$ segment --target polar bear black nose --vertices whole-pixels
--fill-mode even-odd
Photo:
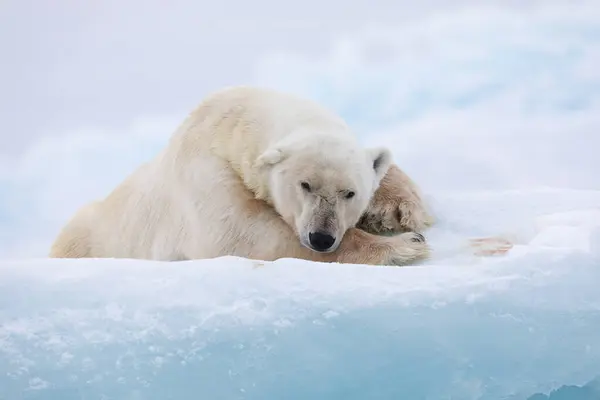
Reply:
[[[328,234],[320,232],[315,232],[313,233],[309,233],[309,241],[314,250],[321,251],[325,251],[331,248],[335,242],[335,238]]]

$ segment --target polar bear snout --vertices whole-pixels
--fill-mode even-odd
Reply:
[[[329,234],[324,232],[317,231],[315,232],[309,232],[309,243],[312,249],[319,252],[324,252],[331,251],[333,246],[336,241],[335,237]]]

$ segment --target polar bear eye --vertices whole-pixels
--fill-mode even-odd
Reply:
[[[311,189],[310,185],[306,182],[301,182],[301,187],[306,191],[310,192],[311,190]]]
[[[350,191],[346,193],[345,196],[346,199],[350,199],[355,196],[355,192],[354,191]]]

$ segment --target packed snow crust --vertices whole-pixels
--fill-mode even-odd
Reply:
[[[574,384],[568,399],[594,399],[586,393],[598,387],[594,380],[600,376],[600,214],[600,191],[542,192],[481,194],[474,199],[462,197],[468,210],[489,229],[502,227],[491,217],[499,202],[510,205],[523,227],[513,230],[514,249],[500,257],[476,257],[465,243],[470,226],[461,227],[461,214],[442,220],[430,233],[435,256],[421,264],[403,268],[313,263],[288,258],[269,263],[232,257],[171,263],[130,260],[5,260],[0,265],[0,399],[310,399],[314,398],[375,399],[526,399]],[[448,197],[442,199],[447,207],[461,208]],[[578,209],[558,212],[561,204]]]
[[[600,374],[600,258],[596,250],[530,245],[517,246],[507,257],[479,258],[463,254],[461,262],[444,257],[406,268],[310,263],[289,258],[267,263],[231,257],[208,260],[168,263],[133,260],[52,260],[2,261],[0,271],[0,399],[330,399],[337,398],[352,399],[527,399],[537,393],[548,393],[565,385],[597,385],[593,382]],[[553,236],[556,229],[548,226],[535,237]]]

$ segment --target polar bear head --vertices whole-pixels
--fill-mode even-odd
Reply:
[[[377,148],[365,149],[356,144],[337,141],[316,140],[312,142],[278,144],[268,149],[258,157],[257,164],[266,175],[265,180],[269,199],[276,210],[288,224],[295,229],[302,245],[318,252],[331,252],[337,249],[347,229],[356,225],[391,164],[392,158],[390,151],[385,148]]]

